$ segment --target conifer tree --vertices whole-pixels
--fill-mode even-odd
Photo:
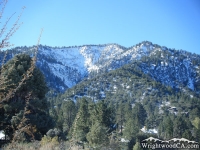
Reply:
[[[173,128],[174,130],[173,122],[169,116],[164,116],[163,121],[160,123],[159,128],[159,133],[161,137],[168,140],[172,138],[173,136]]]
[[[136,103],[133,109],[132,108],[132,113],[129,119],[126,121],[125,126],[123,137],[127,138],[127,139],[131,140],[132,138],[137,136],[140,130],[144,125],[145,121],[147,115],[145,110],[141,104],[140,103]]]
[[[140,128],[143,127],[147,116],[146,110],[144,108],[141,103],[136,103],[132,110],[133,117],[136,122],[136,123]]]
[[[100,101],[96,104],[96,114],[94,114],[92,115],[96,115],[96,120],[100,123],[106,127],[108,127],[112,124],[112,120],[111,122],[112,118],[111,109],[107,107],[104,101],[104,100]]]
[[[183,133],[184,133],[184,131],[188,129],[187,125],[185,121],[182,116],[178,116],[174,121],[173,126],[174,124],[173,129],[173,137],[181,138]]]
[[[84,98],[82,98],[81,101],[80,107],[77,114],[75,119],[74,122],[72,130],[73,130],[72,133],[72,140],[74,143],[82,141],[86,141],[86,135],[89,131],[89,116],[88,105],[88,101]]]
[[[68,132],[70,131],[73,124],[73,122],[76,116],[76,107],[75,103],[71,100],[66,100],[68,101],[64,101],[62,105],[63,117],[63,121],[64,119],[63,123],[63,127],[64,131]]]
[[[126,139],[130,140],[135,137],[136,137],[139,132],[140,128],[138,125],[138,124],[137,120],[136,120],[131,117],[126,121],[125,128],[123,133],[123,137]]]
[[[98,122],[95,122],[94,126],[93,124],[92,126],[89,133],[87,135],[87,139],[89,143],[90,146],[97,148],[97,147],[101,148],[103,146],[107,145],[109,140],[108,141],[107,131],[106,127],[102,124]]]
[[[31,68],[33,60],[28,55],[24,54],[20,54],[15,56],[14,58],[6,63],[1,71],[1,77],[2,85],[6,88],[1,88],[0,91],[1,95],[3,95],[3,100],[5,96],[6,97],[10,90],[14,89],[15,91],[12,96],[5,100],[1,101],[0,106],[2,120],[0,120],[0,130],[6,130],[6,134],[12,139],[12,134],[16,132],[19,128],[20,123],[27,117],[23,117],[22,113],[28,113],[28,107],[31,112],[33,112],[28,115],[29,121],[31,125],[36,126],[37,130],[42,134],[44,134],[49,130],[47,129],[53,125],[51,119],[48,114],[48,104],[45,95],[48,89],[47,88],[43,75],[40,70],[34,67],[31,73],[26,72]],[[29,102],[26,102],[26,98],[31,91],[31,96]],[[23,84],[19,85],[26,76],[30,76],[23,81]],[[23,124],[27,124],[26,120]],[[24,126],[22,124],[20,128]]]
[[[122,103],[120,103],[117,110],[116,115],[116,122],[118,125],[119,131],[120,129],[121,137],[122,135],[122,131],[125,120],[125,111],[124,104]]]

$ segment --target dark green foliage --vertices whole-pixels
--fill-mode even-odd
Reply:
[[[84,97],[81,101],[80,107],[77,114],[74,122],[73,127],[72,135],[76,142],[77,141],[86,141],[86,136],[89,131],[89,117],[88,102]]]
[[[169,139],[173,137],[173,122],[169,116],[165,117],[164,117],[163,121],[160,123],[159,128],[159,136],[164,138],[165,139]]]
[[[12,59],[6,63],[1,71],[1,82],[4,83],[0,85],[2,86],[0,93],[2,96],[6,96],[5,94],[9,92],[9,90],[14,89],[18,86],[26,74],[26,72],[31,66],[32,59],[28,55],[24,54],[19,54],[21,55],[17,55]],[[32,91],[32,94],[36,97],[40,98],[40,99],[44,98],[46,93],[48,89],[45,82],[43,74],[41,73],[39,69],[35,68],[33,71],[32,75],[29,77],[25,84],[22,85],[16,93],[16,94],[13,98],[13,100],[16,100],[20,98],[24,98],[28,92]],[[4,95],[2,94],[5,93]]]
[[[146,117],[146,112],[143,107],[140,103],[136,103],[132,110],[132,112],[130,116],[127,120],[125,124],[125,127],[123,137],[124,137],[130,140],[138,135],[140,130],[145,124],[144,124]]]
[[[192,128],[191,123],[189,119],[183,116],[165,116],[164,115],[163,120],[159,125],[159,135],[161,138],[169,140],[169,139],[174,138],[182,138],[182,137],[186,138],[190,140],[192,139],[192,134],[191,130]]]
[[[57,107],[54,111],[62,112],[59,116],[62,122],[63,115],[62,106],[65,102],[64,99],[70,99],[74,101],[77,109],[82,108],[82,98],[78,97],[90,97],[91,99],[87,99],[87,107],[84,109],[89,119],[84,118],[77,119],[77,122],[87,121],[82,124],[87,128],[87,132],[82,132],[85,130],[78,130],[77,135],[83,135],[85,142],[90,142],[93,135],[95,139],[94,128],[98,121],[100,127],[108,129],[108,135],[115,133],[115,140],[110,140],[110,142],[126,149],[127,147],[132,148],[136,143],[136,139],[138,139],[142,133],[141,129],[144,125],[148,129],[155,129],[159,130],[158,136],[162,139],[169,139],[175,137],[183,137],[191,139],[199,136],[197,135],[192,135],[193,131],[191,121],[198,116],[200,108],[199,109],[200,104],[197,95],[191,92],[193,98],[189,95],[175,90],[169,86],[165,86],[160,83],[153,80],[149,76],[142,73],[137,63],[133,63],[133,64],[125,66],[119,69],[111,71],[102,75],[97,75],[92,78],[83,80],[84,81],[68,90],[63,94],[58,96],[52,102],[54,101]],[[130,143],[120,143],[121,138],[129,139]],[[144,133],[146,137],[152,136],[156,136],[156,134],[150,134]],[[176,111],[169,110],[172,106],[176,107]],[[169,103],[171,105],[166,105],[165,103]],[[181,125],[177,120],[182,123]],[[74,125],[76,120],[75,118]],[[182,120],[178,119],[182,118]]]
[[[29,75],[25,81],[26,82],[21,82],[26,75],[28,70],[32,67],[35,67],[31,64],[32,60],[29,55],[24,54],[20,54],[15,56],[15,57],[6,63],[3,67],[1,71],[1,80],[2,86],[0,90],[1,100],[13,89],[17,89],[14,94],[6,101],[0,104],[0,107],[2,120],[0,120],[0,130],[7,130],[6,134],[12,139],[14,135],[14,140],[23,140],[40,139],[42,134],[43,136],[53,125],[52,119],[48,116],[48,103],[45,97],[45,95],[48,89],[46,85],[44,77],[38,68],[34,68],[32,74]],[[19,136],[21,138],[15,138],[15,137]],[[19,132],[16,131],[19,130]]]
[[[141,103],[135,103],[135,105],[132,110],[133,116],[134,119],[138,127],[141,127],[139,128],[143,127],[147,116],[146,111],[142,105]]]
[[[108,108],[103,100],[101,101],[100,101],[96,104],[91,104],[89,105],[90,111],[89,110],[90,114],[90,118],[91,122],[92,125],[97,122],[105,126],[105,127],[109,127],[112,123],[112,112],[111,108]]]
[[[140,126],[139,128],[138,123],[135,119],[134,121],[134,118],[129,118],[126,123],[125,128],[123,133],[123,137],[126,139],[130,140],[134,137],[136,137],[140,130]]]
[[[63,132],[67,133],[68,132],[70,131],[73,124],[74,120],[76,116],[76,114],[77,112],[75,103],[71,100],[67,100],[63,102],[61,108],[63,112]]]
[[[184,132],[188,129],[186,121],[185,122],[184,117],[177,116],[173,122],[173,137],[176,137],[181,138]]]
[[[95,122],[90,129],[90,131],[87,135],[87,139],[90,145],[90,146],[98,148],[98,147],[100,148],[108,144],[109,142],[107,134],[108,134],[107,132],[107,128],[102,124],[98,122]]]
[[[118,130],[119,130],[122,137],[123,132],[123,128],[125,121],[126,121],[129,119],[127,118],[131,116],[129,115],[126,119],[125,113],[131,112],[131,108],[130,110],[126,110],[125,112],[125,104],[124,103],[120,103],[118,106],[118,108],[116,112],[116,123],[118,126]]]

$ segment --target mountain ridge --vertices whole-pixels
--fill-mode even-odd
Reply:
[[[134,46],[127,48],[115,43],[110,44],[74,46],[68,47],[54,47],[39,45],[37,65],[43,72],[47,80],[48,86],[62,92],[68,88],[72,87],[87,77],[90,78],[97,74],[111,71],[121,67],[127,64],[137,61],[141,65],[139,65],[143,72],[150,75],[153,79],[158,81],[166,85],[184,90],[186,86],[187,87],[198,92],[199,92],[199,84],[200,80],[199,76],[200,72],[200,55],[190,53],[186,51],[180,50],[170,49],[164,46],[160,46],[148,41],[144,41]],[[34,46],[30,47],[18,47],[8,50],[7,60],[11,58],[16,54],[22,53],[26,53],[32,56],[34,55]],[[5,52],[1,52],[0,57],[2,58]],[[56,82],[57,84],[53,83]]]

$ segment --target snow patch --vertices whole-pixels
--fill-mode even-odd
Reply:
[[[194,90],[194,84],[190,74],[190,67],[191,61],[190,63],[188,59],[184,59],[183,62],[184,66],[185,65],[187,72],[188,83],[188,87],[193,90]]]
[[[0,133],[0,139],[4,139],[5,137],[5,133],[4,135],[3,130],[1,130]]]
[[[121,138],[121,142],[125,142],[126,143],[131,141],[124,139],[126,138]]]
[[[140,130],[145,133],[158,134],[158,130],[154,128],[155,129],[148,129],[147,131],[146,126],[145,126],[141,129]]]

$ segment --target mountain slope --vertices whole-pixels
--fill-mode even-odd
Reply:
[[[37,65],[42,71],[44,74],[49,87],[61,92],[65,91],[68,88],[72,87],[81,81],[86,77],[91,78],[99,74],[111,71],[131,63],[136,62],[140,63],[139,67],[141,68],[143,72],[150,75],[154,79],[166,85],[183,90],[185,90],[188,88],[195,91],[199,94],[200,88],[200,76],[199,78],[200,70],[200,56],[196,54],[192,54],[188,52],[169,49],[166,47],[162,47],[147,41],[145,41],[132,47],[128,48],[123,47],[117,44],[95,45],[89,45],[70,47],[52,47],[39,45]],[[16,54],[24,52],[33,55],[34,53],[34,47],[16,47],[8,51],[7,60],[11,58]],[[3,58],[4,52],[1,52],[0,56],[2,60]]]
[[[194,109],[200,109],[199,95],[192,91],[188,91],[188,94],[181,91],[176,91],[169,86],[162,85],[161,83],[154,80],[148,75],[144,74],[138,65],[138,63],[131,63],[133,64],[126,65],[118,69],[102,74],[90,79],[86,79],[82,81],[73,87],[69,89],[63,94],[59,96],[54,100],[53,104],[60,105],[65,101],[69,100],[78,101],[81,97],[86,97],[90,99],[95,102],[103,99],[106,103],[114,108],[121,103],[129,103],[133,105],[138,102],[142,103],[146,108],[149,115],[156,113],[163,114],[165,110],[175,114],[179,113],[188,114],[188,111],[192,116]]]

